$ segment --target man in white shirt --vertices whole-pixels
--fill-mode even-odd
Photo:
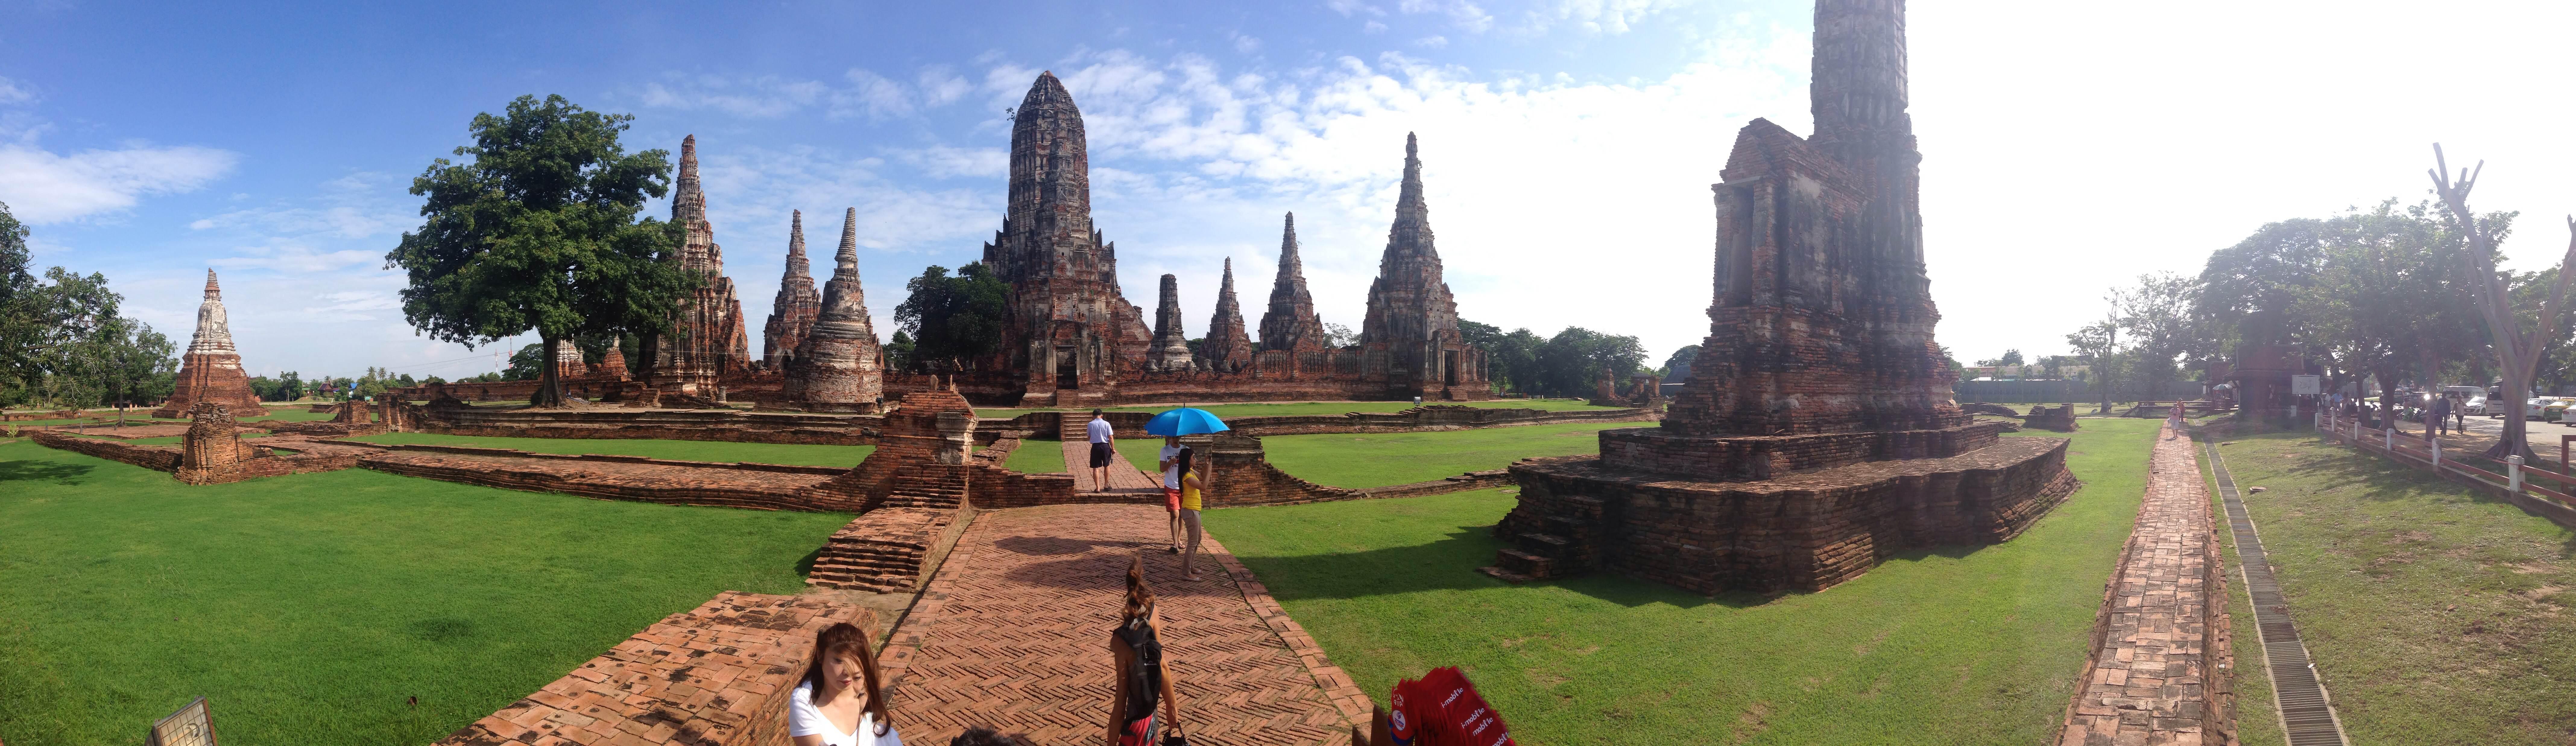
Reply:
[[[1086,427],[1090,450],[1090,467],[1094,470],[1095,483],[1101,490],[1108,487],[1108,468],[1117,456],[1113,446],[1114,430],[1106,420],[1102,410],[1096,409],[1092,413],[1093,417]]]

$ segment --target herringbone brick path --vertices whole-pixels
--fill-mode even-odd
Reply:
[[[1076,476],[1076,492],[1149,490],[1160,493],[1161,487],[1159,474],[1148,471],[1156,464],[1134,465],[1122,456],[1115,458],[1107,470],[1110,483],[1106,485],[1097,484],[1089,464],[1089,443],[1076,431],[1061,443],[1068,470]]]
[[[1159,594],[1168,669],[1176,682],[1181,722],[1193,743],[1242,745],[1348,744],[1353,716],[1346,709],[1365,700],[1238,564],[1202,556],[1202,581],[1183,580],[1178,557],[1157,551],[1166,535],[1163,507],[1130,505],[1059,505],[984,512],[965,534],[883,652],[894,721],[908,742],[943,743],[967,727],[981,724],[1043,744],[1098,744],[1106,730],[1113,687],[1109,642],[1130,558],[1145,551],[1148,581]],[[1223,553],[1211,538],[1202,550]]]
[[[2159,431],[2144,501],[2106,603],[2098,639],[2059,742],[2063,746],[2124,746],[2128,744],[2168,744],[2186,746],[2232,742],[2233,724],[2226,670],[2216,667],[2229,657],[2223,576],[2218,572],[2211,502],[2194,454],[2194,442],[2168,428]]]

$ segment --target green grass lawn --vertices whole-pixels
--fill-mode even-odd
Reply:
[[[2267,488],[2244,496],[2305,641],[2353,743],[2564,744],[2576,727],[2576,617],[2568,614],[2576,581],[2576,533],[2415,469],[2325,443],[2309,432],[2241,436],[2220,448],[2240,489]],[[2240,717],[2248,734],[2278,732],[2268,701],[2246,704]],[[2237,643],[2241,662],[2260,649],[2247,620],[2239,620]]]
[[[1382,698],[1397,680],[1442,665],[1461,665],[1525,743],[2024,744],[2052,742],[2081,667],[2101,591],[2140,504],[2155,420],[2089,422],[2074,437],[2069,464],[2087,486],[2021,536],[2002,545],[1909,552],[1824,593],[1709,598],[1611,574],[1511,586],[1477,573],[1503,545],[1488,530],[1515,502],[1501,489],[1412,498],[1213,510],[1205,521],[1365,691]]]
[[[1067,471],[1060,440],[1024,440],[1020,447],[1011,452],[1004,462],[1005,468],[1024,473],[1058,473]]]
[[[1268,460],[1290,474],[1324,485],[1354,488],[1371,488],[1433,480],[1472,471],[1502,468],[1521,458],[1597,453],[1599,430],[1653,425],[1645,422],[1578,422],[1451,431],[1270,436],[1262,439]]]
[[[1409,402],[1292,402],[1288,403],[1223,403],[1194,405],[1222,417],[1274,416],[1336,414],[1355,412],[1397,412],[1417,406]],[[1558,411],[1613,409],[1609,407],[1595,407],[1578,400],[1497,400],[1470,402],[1427,402],[1427,404],[1462,404],[1468,406],[1492,408],[1518,408]],[[1033,411],[1047,411],[1042,409],[978,408],[977,415],[986,418],[1009,418]],[[1183,406],[1176,404],[1112,407],[1105,411],[1136,411],[1159,412]],[[1087,408],[1066,411],[1088,412]]]
[[[515,449],[534,453],[627,455],[669,459],[720,462],[745,462],[816,466],[855,467],[873,451],[873,446],[743,443],[734,442],[650,439],[577,439],[468,436],[421,433],[389,433],[351,438],[362,441],[387,444],[427,444]]]
[[[12,745],[135,743],[146,725],[201,695],[209,697],[226,744],[427,743],[509,704],[666,615],[686,610],[725,590],[796,594],[803,586],[796,566],[851,516],[605,501],[420,480],[355,469],[190,488],[162,473],[20,442],[0,444],[0,673],[0,738]]]

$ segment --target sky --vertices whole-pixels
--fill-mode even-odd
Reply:
[[[1296,212],[1306,274],[1323,319],[1356,328],[1393,212],[1406,132],[1420,135],[1431,221],[1462,318],[1549,335],[1569,326],[1640,337],[1652,363],[1706,335],[1715,217],[1710,195],[1737,130],[1758,116],[1805,134],[1812,4],[1786,1],[1546,0],[1335,0],[1283,3],[316,3],[262,8],[0,0],[0,189],[0,200],[32,227],[36,264],[107,274],[130,314],[186,344],[206,268],[220,271],[236,343],[253,373],[474,375],[529,338],[473,349],[420,337],[403,319],[383,255],[421,221],[410,180],[468,140],[467,121],[525,94],[559,94],[589,109],[635,115],[623,142],[631,152],[698,139],[712,223],[754,336],[773,307],[793,210],[804,210],[817,276],[827,276],[843,209],[857,208],[865,297],[884,337],[907,277],[976,260],[1003,218],[1007,117],[1041,69],[1060,75],[1087,119],[1096,225],[1117,247],[1125,296],[1151,313],[1160,274],[1177,274],[1191,336],[1203,335],[1228,258],[1250,323],[1265,306],[1284,213]],[[2554,30],[2576,25],[2576,4],[2345,2],[2119,4],[1993,1],[1915,4],[1908,14],[1912,113],[1920,142],[1926,254],[1944,342],[1962,359],[2064,352],[2064,335],[2104,312],[2103,293],[2149,272],[2197,273],[2207,257],[2270,222],[2426,197],[2435,141],[2457,166],[2487,163],[2472,206],[2524,214],[2505,250],[2511,267],[2536,270],[2559,261],[2564,216],[2576,210],[2576,138],[2566,137],[2568,60]]]

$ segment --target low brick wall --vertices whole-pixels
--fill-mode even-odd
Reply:
[[[284,454],[270,454],[263,448],[260,457],[241,460],[220,469],[177,468],[173,474],[181,481],[195,486],[234,482],[263,477],[342,470],[358,466],[362,451],[345,448],[330,448]]]
[[[830,476],[846,473],[847,468],[819,466],[772,464],[755,462],[707,462],[609,454],[546,454],[510,449],[429,444],[380,444],[349,440],[328,440],[319,442],[389,451],[414,451],[526,459],[639,464]]]
[[[970,502],[979,509],[985,509],[1075,503],[1076,478],[1068,473],[1030,474],[1013,471],[990,462],[973,463],[969,481]]]
[[[819,552],[806,578],[807,585],[885,593],[907,593],[918,589],[923,581],[924,565],[932,551],[945,540],[953,541],[952,527],[959,511],[948,509],[896,507],[876,509],[863,514],[833,534]]]
[[[751,594],[727,590],[693,610],[664,618],[543,688],[437,742],[441,746],[502,746],[508,744],[649,744],[675,746],[786,746],[788,701],[808,665],[817,633],[836,622],[849,622],[863,629],[875,629],[874,613],[858,606],[806,597]]]
[[[648,410],[607,408],[543,411],[484,408],[447,408],[403,403],[401,430],[470,436],[623,439],[662,439],[789,444],[872,445],[885,422],[882,415],[867,415],[687,410]]]
[[[70,435],[49,431],[36,431],[29,434],[34,441],[44,446],[166,472],[176,472],[181,458],[181,451],[177,446],[137,445],[116,441]]]
[[[812,489],[829,479],[822,474],[839,474],[848,470],[763,464],[707,464],[614,456],[560,456],[537,454],[502,459],[461,455],[453,457],[423,449],[380,450],[358,460],[361,467],[400,475],[531,492],[549,492],[605,499],[772,510],[857,513],[867,509],[866,499]],[[643,471],[581,468],[586,462],[611,467],[628,464],[646,467]],[[682,473],[656,472],[652,469],[685,469]]]
[[[75,409],[44,412],[20,412],[0,414],[0,422],[9,422],[72,419],[81,419],[84,415],[84,411]]]
[[[1320,485],[1287,473],[1268,462],[1259,438],[1230,432],[1193,444],[1210,452],[1207,480],[1209,490],[1204,501],[1207,508],[1300,504],[1331,501],[1421,496],[1502,486],[1514,483],[1507,469],[1473,472],[1438,480],[1376,488],[1356,489]]]
[[[1355,412],[1339,414],[1236,417],[1225,419],[1232,432],[1253,436],[1309,434],[1431,431],[1574,422],[1650,421],[1660,419],[1658,412],[1647,409],[1585,410],[1549,410],[1438,405],[1427,405],[1392,413]],[[1020,429],[1041,433],[1059,433],[1065,416],[1084,422],[1091,418],[1087,412],[1038,411],[1025,413],[1010,419],[986,419],[978,427]],[[1145,426],[1156,412],[1119,411],[1102,413],[1122,440],[1160,437],[1145,434]]]

